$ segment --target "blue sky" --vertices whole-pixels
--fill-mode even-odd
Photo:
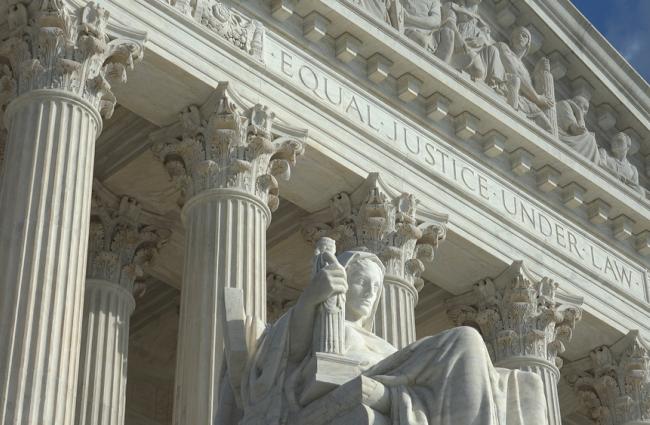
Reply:
[[[646,80],[650,82],[650,0],[571,0],[576,6],[609,41],[636,69]]]

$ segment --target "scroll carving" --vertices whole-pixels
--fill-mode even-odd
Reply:
[[[134,281],[143,275],[143,268],[151,263],[158,250],[170,238],[170,232],[151,224],[146,224],[145,214],[141,208],[135,200],[127,196],[117,197],[110,193],[96,181],[92,197],[91,222],[90,224],[87,277],[116,283],[130,291],[134,291]]]
[[[275,115],[265,106],[257,104],[244,111],[237,105],[227,83],[220,83],[212,97],[203,106],[191,105],[181,112],[179,122],[152,134],[154,155],[161,161],[172,179],[181,190],[181,203],[195,195],[209,189],[222,188],[238,189],[258,197],[269,206],[271,211],[275,211],[279,204],[279,187],[277,179],[289,179],[291,168],[304,150],[302,143],[294,137],[275,134],[271,129]]]
[[[107,33],[108,12],[92,1],[78,11],[72,11],[60,0],[34,1],[25,2],[15,2],[9,7],[8,22],[8,36],[0,42],[0,62],[4,63],[0,68],[0,106],[12,98],[36,89],[58,89],[73,93],[87,100],[106,118],[111,116],[116,100],[111,91],[111,84],[126,81],[126,71],[142,56],[144,38],[110,40]]]
[[[535,279],[519,260],[517,261],[496,279],[485,279],[475,284],[472,292],[450,300],[449,316],[457,326],[468,325],[476,327],[482,334],[495,363],[503,362],[514,357],[529,357],[544,360],[560,368],[563,360],[559,357],[571,339],[576,322],[582,317],[579,303],[562,303],[557,298],[558,284],[550,278]]]
[[[568,365],[574,369],[567,375],[567,379],[576,392],[581,403],[580,413],[593,421],[594,424],[601,425],[646,424],[650,422],[650,349],[637,330],[633,331],[612,346],[602,346],[592,351],[588,359],[580,360]]]
[[[433,261],[434,252],[438,245],[446,237],[446,227],[443,222],[426,224],[418,221],[415,216],[416,210],[416,198],[411,194],[406,193],[389,195],[380,186],[377,174],[371,174],[366,184],[353,194],[341,192],[330,201],[330,208],[312,217],[312,222],[306,224],[302,231],[306,238],[314,243],[321,237],[328,237],[335,240],[340,250],[364,249],[377,254],[386,267],[386,275],[399,277],[414,285],[418,291],[424,284],[420,276],[424,268],[423,262]]]

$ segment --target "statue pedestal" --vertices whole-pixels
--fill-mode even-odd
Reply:
[[[308,405],[304,407],[290,423],[296,423],[304,425],[390,425],[390,394],[388,388],[371,378],[363,376],[358,376]]]
[[[316,352],[305,369],[303,377],[303,389],[302,394],[299,400],[300,404],[304,406],[317,399],[336,388],[352,380],[361,374],[360,362],[345,357],[337,354],[320,352]]]

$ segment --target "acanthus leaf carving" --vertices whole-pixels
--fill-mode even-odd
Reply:
[[[558,367],[562,367],[562,360],[559,356],[570,341],[576,323],[581,317],[580,301],[564,303],[557,299],[558,283],[547,277],[537,279],[525,267],[521,261],[517,261],[495,279],[486,278],[476,283],[472,291],[449,300],[448,315],[456,326],[468,325],[477,328],[483,336],[495,363],[503,362],[515,357],[526,357],[544,360]]]
[[[88,253],[87,278],[99,279],[117,284],[130,291],[134,290],[134,282],[144,274],[143,268],[151,264],[160,247],[166,243],[170,236],[170,231],[151,224],[146,224],[145,213],[135,200],[127,196],[117,197],[111,193],[98,182],[95,182],[92,198],[91,216]]]
[[[30,1],[25,4],[17,2],[10,6],[8,36],[0,42],[0,57],[5,62],[0,73],[0,103],[7,103],[14,97],[37,89],[56,89],[68,91],[88,101],[106,118],[111,117],[116,100],[111,91],[111,83],[126,82],[126,70],[132,68],[135,61],[142,57],[144,38],[118,39],[110,40],[107,31],[109,12],[91,1],[79,10],[72,10],[60,0]]]
[[[151,135],[154,155],[163,163],[170,176],[182,191],[181,203],[195,195],[209,189],[228,188],[241,190],[257,197],[267,204],[273,212],[279,203],[279,186],[276,178],[289,179],[291,167],[295,165],[297,157],[304,152],[303,143],[294,136],[277,134],[272,129],[275,116],[266,106],[258,104],[248,108],[241,108],[233,99],[227,83],[220,83],[211,99],[201,107],[192,104],[181,113],[179,122]]]
[[[341,251],[359,249],[372,252],[380,258],[386,268],[386,274],[402,279],[411,284],[419,291],[424,284],[420,276],[424,269],[424,262],[432,262],[435,251],[439,244],[446,236],[446,227],[444,220],[428,222],[423,222],[416,218],[417,201],[411,193],[388,193],[376,172],[372,173],[363,185],[353,193],[340,192],[331,199],[329,209],[315,214],[304,225],[302,230],[304,238],[313,243],[322,237],[328,237],[335,240],[337,249]]]
[[[272,272],[268,272],[266,277],[267,287],[267,322],[270,323],[274,322],[292,306],[296,303],[301,292],[297,289],[289,285],[284,277],[278,274]]]
[[[640,336],[638,331],[632,331],[612,346],[601,346],[591,351],[589,357],[569,364],[571,371],[567,376],[568,381],[575,391],[581,403],[580,410],[581,414],[592,420],[596,425],[616,425],[650,423],[650,348],[645,340]]]

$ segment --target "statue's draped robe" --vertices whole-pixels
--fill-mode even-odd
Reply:
[[[620,180],[638,191],[645,196],[645,189],[639,185],[638,169],[634,165],[630,163],[627,157],[621,160],[609,155],[604,149],[599,149],[599,159],[600,165],[606,169]]]
[[[559,138],[565,143],[580,154],[593,162],[598,162],[599,158],[599,154],[598,147],[594,133],[586,130],[584,113],[577,103],[571,100],[565,100],[557,102],[557,118],[558,122]],[[584,128],[584,132],[577,134],[576,128]]]
[[[399,351],[375,335],[346,322],[347,354],[351,358],[368,359],[363,374],[388,386],[391,398],[391,420],[394,425],[546,425],[546,402],[540,378],[532,373],[494,368],[482,339],[474,329],[464,327],[453,329],[418,341]],[[242,393],[245,415],[242,425],[266,425],[293,424],[292,416],[302,408],[296,401],[296,378],[307,361],[292,363],[289,359],[289,325],[291,311],[265,331],[247,369]]]

